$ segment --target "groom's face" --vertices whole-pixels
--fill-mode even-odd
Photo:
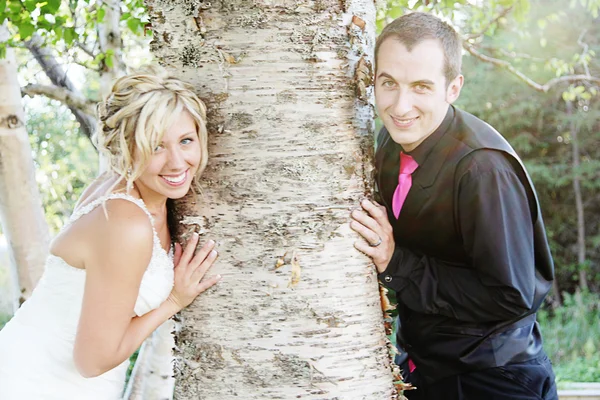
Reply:
[[[400,144],[405,151],[412,151],[431,134],[435,131],[444,119],[449,105],[456,100],[462,86],[462,75],[458,76],[448,84],[444,75],[444,52],[438,40],[425,40],[417,44],[410,50],[396,38],[392,36],[384,40],[378,49],[375,79],[375,95],[378,114],[394,141]]]

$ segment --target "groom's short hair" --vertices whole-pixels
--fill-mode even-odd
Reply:
[[[443,50],[444,56],[444,74],[447,85],[457,76],[461,73],[462,57],[462,41],[459,35],[455,29],[447,23],[432,14],[420,12],[413,12],[415,13],[406,14],[396,19],[387,25],[377,39],[375,49],[375,61],[377,64],[377,56],[381,45],[386,39],[391,38],[397,40],[405,46],[410,52],[417,45],[425,40],[438,40]]]

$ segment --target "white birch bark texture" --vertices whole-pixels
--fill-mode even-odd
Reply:
[[[104,19],[97,25],[99,49],[103,53],[112,53],[112,66],[110,66],[104,61],[101,68],[100,75],[100,88],[101,96],[103,97],[110,93],[112,87],[115,81],[126,73],[126,68],[123,59],[122,49],[123,45],[120,27],[121,10],[120,6],[121,0],[103,0],[99,3],[105,11]],[[108,170],[108,161],[100,155],[98,173],[99,175]]]
[[[172,333],[176,329],[174,320],[168,320],[157,328],[149,338],[145,340],[139,351],[138,356],[123,397],[123,400],[167,400],[172,398],[175,381],[173,375],[173,358],[174,338]]]
[[[18,288],[14,292],[13,306],[15,311],[22,302],[28,298],[43,272],[49,244],[49,234],[35,177],[35,171],[27,132],[25,126],[25,118],[21,100],[21,94],[17,74],[17,67],[13,50],[8,47],[6,57],[0,60],[0,128],[0,223],[8,241],[13,281]],[[4,26],[0,24],[0,41],[6,40],[8,33]]]
[[[154,38],[151,49],[159,61],[179,77],[194,84],[209,108],[209,165],[204,175],[203,194],[182,204],[185,224],[195,225],[202,232],[201,240],[216,239],[220,258],[209,274],[222,274],[223,282],[202,295],[181,314],[183,326],[177,337],[175,399],[223,400],[228,399],[390,399],[394,393],[385,338],[376,273],[370,260],[352,247],[357,237],[349,227],[349,211],[366,195],[370,195],[373,120],[369,81],[374,36],[375,10],[374,0],[339,1],[175,1],[147,0]]]
[[[122,46],[122,41],[120,27],[121,10],[120,7],[121,0],[103,0],[99,3],[105,9],[105,14],[103,19],[98,25],[98,41],[100,50],[104,53],[111,52],[113,56],[112,59],[112,66],[103,63],[101,74],[101,91],[103,96],[109,93],[114,81],[126,73],[125,65],[123,61]]]

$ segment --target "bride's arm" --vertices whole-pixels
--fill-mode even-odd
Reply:
[[[214,245],[206,244],[196,256],[193,255],[198,236],[191,241],[182,256],[179,245],[177,256],[181,258],[175,271],[176,284],[168,300],[155,309],[140,317],[131,317],[143,274],[152,256],[153,233],[148,217],[138,206],[125,200],[113,200],[106,203],[109,220],[105,218],[101,206],[91,214],[89,232],[93,232],[94,239],[85,253],[86,282],[81,315],[74,347],[74,360],[79,373],[85,377],[97,376],[115,367],[127,359],[157,327],[188,304],[200,293],[217,282],[217,277],[198,283],[217,255],[211,251]]]

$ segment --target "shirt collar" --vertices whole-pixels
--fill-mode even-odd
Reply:
[[[449,104],[447,112],[442,122],[434,132],[430,135],[411,152],[404,152],[413,158],[419,165],[423,165],[433,149],[447,130],[453,120],[455,113],[454,107]]]

